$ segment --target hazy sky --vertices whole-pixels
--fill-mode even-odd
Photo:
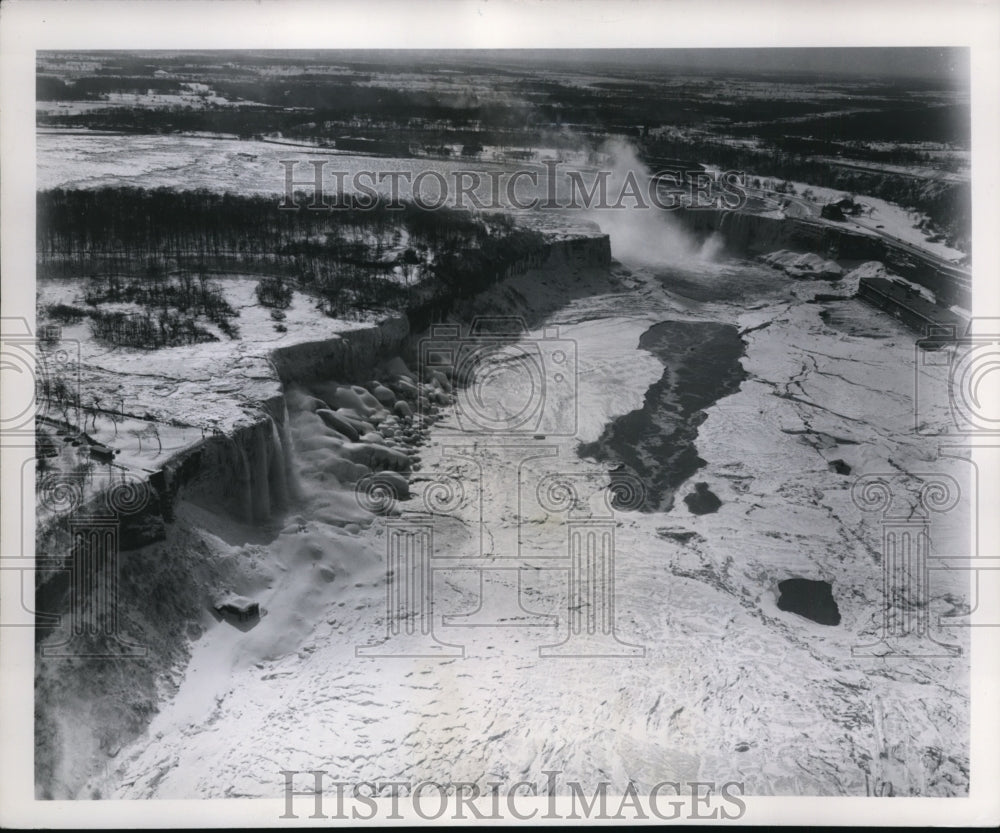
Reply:
[[[613,65],[649,69],[657,68],[687,70],[698,72],[763,72],[816,74],[828,77],[837,75],[855,78],[933,78],[963,86],[968,85],[970,68],[969,49],[962,47],[791,47],[783,48],[656,49],[532,50],[475,50],[437,51],[432,52],[443,64],[450,59],[462,61],[571,66],[580,69],[589,66]],[[408,51],[390,50],[379,54],[382,59],[405,60]]]
[[[556,67],[585,70],[589,67],[652,70],[659,69],[698,73],[787,73],[814,74],[829,79],[836,76],[877,79],[906,78],[934,79],[957,86],[968,86],[970,69],[969,49],[964,47],[791,47],[787,48],[652,49],[480,50],[288,50],[134,51],[132,55],[213,55],[238,62],[242,58],[264,58],[334,63],[338,60],[375,61],[412,67],[428,61],[435,64],[463,63],[485,65]]]
[[[565,63],[577,66],[593,63],[614,63],[622,65],[687,69],[694,71],[793,72],[878,78],[937,78],[967,85],[969,77],[969,49],[952,47],[818,48],[792,47],[788,48],[763,48],[592,50],[541,51],[518,50],[516,55],[530,61]]]
[[[827,74],[866,75],[874,77],[952,77],[967,80],[969,72],[969,50],[964,48],[793,48],[754,49],[668,50],[665,56],[669,62],[701,69],[739,69],[759,71],[797,71]]]

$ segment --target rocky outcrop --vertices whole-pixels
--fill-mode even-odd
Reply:
[[[852,467],[843,460],[838,458],[829,462],[828,466],[829,470],[844,476],[850,475],[852,471]]]
[[[546,266],[564,265],[575,266],[610,266],[612,257],[609,236],[605,234],[588,234],[584,235],[565,236],[551,241],[547,244],[548,256],[545,262]]]
[[[366,378],[380,360],[396,351],[408,336],[410,328],[405,315],[393,315],[375,326],[347,331],[324,341],[303,343],[277,349],[270,355],[273,367],[282,384],[305,383],[331,378],[357,379]]]
[[[230,433],[211,436],[175,456],[163,469],[171,496],[181,489],[193,500],[222,508],[244,522],[260,522],[283,510],[297,494],[292,455],[292,443],[288,431],[288,415],[284,396],[277,396],[262,403],[259,411]],[[379,361],[399,348],[409,333],[407,318],[396,315],[377,325],[350,330],[323,341],[302,343],[278,349],[271,354],[270,362],[281,385],[304,384],[330,378],[364,378]]]
[[[839,280],[843,275],[843,269],[834,261],[825,259],[814,253],[801,253],[784,250],[780,250],[761,256],[761,261],[795,278],[809,280]]]
[[[881,238],[832,225],[794,218],[719,209],[701,209],[674,212],[674,216],[686,227],[702,237],[715,233],[721,234],[727,250],[740,254],[764,253],[783,248],[792,248],[819,253],[827,257],[858,259],[880,259],[884,250]]]
[[[727,250],[740,255],[765,253],[780,249],[793,249],[820,254],[826,259],[879,260],[895,273],[932,291],[942,303],[971,309],[971,276],[967,268],[947,264],[930,255],[924,256],[909,245],[872,234],[839,227],[833,223],[821,223],[805,219],[718,209],[676,211],[674,215],[680,223],[701,237],[719,234]]]

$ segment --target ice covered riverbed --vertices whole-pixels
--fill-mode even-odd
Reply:
[[[307,501],[271,542],[246,543],[249,536],[192,506],[180,506],[179,517],[218,555],[258,564],[256,596],[268,613],[249,631],[209,620],[174,697],[165,702],[146,735],[122,751],[82,792],[125,798],[281,797],[282,770],[324,769],[341,781],[531,782],[543,787],[547,769],[592,788],[601,781],[647,788],[661,781],[740,781],[749,795],[965,794],[968,787],[968,656],[886,659],[852,656],[852,647],[877,642],[883,609],[880,519],[857,508],[849,492],[859,474],[943,471],[966,480],[966,463],[937,456],[936,446],[913,435],[913,345],[911,334],[854,301],[844,301],[864,336],[825,323],[811,295],[830,288],[797,283],[763,267],[729,264],[682,276],[726,289],[699,303],[670,292],[670,277],[620,269],[609,291],[570,301],[544,323],[577,346],[579,418],[575,435],[482,441],[449,417],[433,427],[398,521],[431,527],[433,534],[433,630],[443,656],[416,658],[358,656],[356,648],[382,644],[386,637],[386,541],[392,526],[375,517],[347,526],[335,516],[348,502],[329,479],[306,481]],[[722,501],[717,511],[697,516],[679,499],[668,512],[613,509],[615,572],[613,618],[622,656],[553,656],[545,648],[565,641],[582,599],[569,593],[568,514],[543,506],[538,485],[552,473],[598,493],[611,466],[578,455],[578,444],[596,441],[612,420],[641,408],[646,391],[663,376],[664,364],[638,343],[649,328],[670,320],[731,325],[745,341],[740,389],[708,407],[694,444],[705,465],[678,490],[683,496],[701,481]],[[834,628],[777,608],[777,584],[792,577],[829,582],[842,619]],[[960,573],[931,587],[931,622],[968,598],[965,577]],[[433,515],[424,499],[437,480],[460,485],[443,511]],[[955,512],[934,530],[935,542],[959,538],[964,519]],[[944,419],[944,400],[938,395],[926,420]],[[959,646],[962,630],[936,635]],[[543,291],[513,280],[517,292]],[[520,585],[521,609],[508,606]],[[599,509],[577,506],[585,520]]]

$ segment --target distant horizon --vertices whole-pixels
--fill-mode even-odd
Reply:
[[[471,61],[502,64],[514,60],[523,67],[526,62],[542,69],[585,71],[591,67],[605,70],[613,68],[649,71],[678,70],[696,73],[732,73],[745,76],[758,74],[836,77],[854,80],[867,77],[872,80],[931,80],[969,87],[971,74],[970,51],[967,47],[764,47],[686,48],[488,49],[308,49],[52,50],[39,50],[38,58],[70,54],[157,56],[241,56],[245,59],[268,59],[324,61],[365,59],[396,63],[411,57],[424,65],[430,60],[445,64]]]

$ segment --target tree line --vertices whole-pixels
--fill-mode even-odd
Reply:
[[[65,320],[86,315],[97,338],[118,345],[156,347],[215,338],[199,322],[205,319],[232,337],[236,332],[232,319],[237,315],[208,276],[214,273],[261,274],[256,295],[281,328],[295,288],[314,297],[317,307],[333,317],[352,317],[379,308],[405,311],[441,309],[449,300],[478,292],[511,273],[539,262],[545,251],[543,235],[516,226],[508,215],[479,215],[452,209],[429,211],[409,203],[395,210],[380,202],[366,210],[353,203],[336,211],[279,210],[277,197],[165,189],[105,188],[89,190],[51,190],[38,193],[37,252],[39,276],[89,277],[84,290],[85,308],[67,307],[50,311]],[[124,316],[99,310],[102,303],[132,302],[144,310],[141,314]]]
[[[698,142],[676,138],[657,137],[643,143],[643,152],[647,157],[670,156],[677,158],[691,157],[725,169],[750,171],[759,176],[802,181],[848,193],[862,194],[882,199],[925,213],[942,233],[949,244],[965,252],[971,251],[971,187],[969,183],[927,179],[888,172],[851,169],[783,150],[729,145],[719,142]]]

